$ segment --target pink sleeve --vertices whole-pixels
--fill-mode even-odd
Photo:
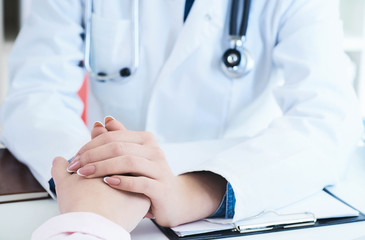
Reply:
[[[47,221],[34,231],[32,236],[32,240],[71,240],[75,239],[92,240],[117,240],[130,240],[130,234],[119,225],[97,214],[86,212],[74,212],[72,213],[63,214],[52,218]]]

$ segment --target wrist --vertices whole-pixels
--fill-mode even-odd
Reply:
[[[120,208],[115,208],[105,207],[105,203],[108,201],[103,201],[104,204],[95,204],[98,202],[102,202],[96,197],[94,197],[95,201],[90,201],[89,198],[85,199],[77,199],[68,209],[64,209],[61,213],[84,212],[94,213],[103,217],[119,225],[128,232],[130,232],[134,229],[147,213],[151,205],[150,199],[144,195],[120,191],[118,198],[118,202],[120,202]],[[113,202],[115,200],[110,200],[110,205],[116,206]]]
[[[99,214],[105,217],[123,227],[126,231],[131,232],[138,224],[144,217],[148,211],[151,205],[150,199],[145,196],[146,195],[124,192],[121,194],[125,194],[126,199],[125,200],[125,204],[128,206],[123,206],[119,209],[109,209],[106,211],[103,209],[98,209],[103,213]]]
[[[179,197],[178,201],[179,217],[182,221],[177,224],[180,224],[197,220],[205,218],[211,216],[218,208],[221,202],[226,190],[226,186],[227,182],[224,178],[219,175],[215,174],[211,172],[192,172],[194,173],[189,173],[178,176],[177,180],[178,184],[179,193],[176,193]]]

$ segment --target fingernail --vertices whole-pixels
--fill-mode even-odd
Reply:
[[[95,122],[93,127],[95,128],[96,127],[104,127],[104,125],[99,121],[97,121]]]
[[[111,177],[106,177],[102,180],[104,180],[104,182],[110,185],[115,185],[115,186],[119,185],[121,181],[120,180],[119,178]]]
[[[78,155],[77,153],[76,156],[72,158],[69,164],[69,166],[70,166],[77,161],[79,161],[80,157],[79,153]]]
[[[79,161],[77,161],[71,164],[67,167],[67,171],[70,173],[73,173],[74,172],[81,167],[81,165]]]
[[[105,125],[109,122],[116,119],[114,119],[114,118],[110,116],[106,116],[104,120]]]
[[[80,176],[88,176],[94,173],[95,173],[96,167],[93,165],[88,165],[90,166],[85,166],[81,168],[80,167],[77,171],[77,174]]]

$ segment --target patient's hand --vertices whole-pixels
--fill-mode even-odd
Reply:
[[[227,181],[222,177],[210,172],[198,172],[175,176],[171,170],[165,157],[157,141],[151,133],[126,130],[123,124],[112,118],[108,117],[105,120],[105,127],[100,123],[96,123],[92,131],[92,140],[82,147],[69,166],[68,171],[77,171],[78,174],[86,178],[87,180],[107,176],[106,181],[112,188],[125,191],[147,195],[151,201],[151,208],[147,217],[155,217],[155,221],[160,225],[170,227],[197,220],[207,217],[214,213],[218,207],[224,195]]]
[[[56,187],[59,208],[61,213],[74,212],[92,212],[103,216],[111,220],[120,225],[129,232],[135,228],[136,226],[146,214],[150,207],[150,200],[145,195],[126,192],[111,188],[105,184],[101,178],[86,179],[75,174],[71,174],[66,171],[68,163],[66,159],[59,157],[54,159],[52,170],[52,176],[54,179]]]

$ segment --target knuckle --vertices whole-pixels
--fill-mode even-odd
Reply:
[[[155,158],[159,160],[164,159],[165,159],[165,155],[162,149],[158,147],[154,147],[153,149],[154,155]]]
[[[136,164],[132,156],[125,156],[124,159],[125,165],[127,169],[134,169],[136,165]]]
[[[148,182],[145,178],[141,178],[139,182],[139,186],[138,187],[142,193],[144,193],[148,190],[149,186]]]
[[[110,133],[108,132],[101,134],[102,141],[104,144],[112,142],[113,139]]]
[[[150,142],[154,142],[155,140],[155,139],[154,135],[150,132],[146,131],[147,132],[143,132],[143,137],[147,143]]]
[[[148,182],[145,178],[141,177],[130,177],[121,182],[123,183],[123,188],[129,191],[134,192],[142,193],[146,193],[148,189]]]
[[[113,149],[112,147],[113,151],[112,149],[114,155],[121,156],[119,155],[124,155],[126,151],[126,145],[123,143],[115,142],[117,143],[113,143]]]
[[[96,164],[97,168],[96,166],[97,172],[102,173],[104,174],[102,175],[107,175],[115,173],[116,165],[118,163],[116,163],[112,161],[110,162],[101,162]]]
[[[123,184],[123,189],[128,190],[126,191],[130,191],[134,189],[135,189],[135,183],[132,179],[128,178],[126,179],[125,179],[122,181],[121,182],[122,186]]]
[[[80,156],[80,160],[79,160],[82,166],[83,166],[91,162],[92,160],[92,156],[91,158],[92,154],[89,152],[91,151],[87,151],[85,152],[81,155]]]

